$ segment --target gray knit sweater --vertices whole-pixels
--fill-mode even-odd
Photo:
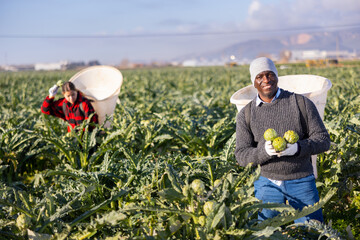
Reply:
[[[245,166],[252,162],[254,166],[261,165],[261,175],[268,178],[276,180],[290,180],[305,177],[313,173],[311,161],[311,155],[318,154],[328,150],[330,146],[330,137],[313,102],[304,96],[308,121],[309,137],[304,139],[305,132],[303,134],[300,118],[300,111],[296,101],[295,94],[282,89],[278,98],[270,103],[261,104],[256,107],[256,97],[252,102],[251,107],[250,130],[247,126],[245,120],[245,112],[243,108],[238,114],[236,121],[236,146],[235,155],[238,162],[241,166]],[[280,157],[268,155],[265,150],[265,142],[263,134],[269,128],[274,128],[281,137],[288,130],[293,130],[298,133],[299,137],[298,142],[300,149],[296,155]]]

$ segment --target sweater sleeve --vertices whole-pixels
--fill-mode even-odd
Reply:
[[[254,141],[254,137],[250,129],[247,125],[245,119],[245,112],[243,108],[237,115],[236,122],[236,142],[235,155],[236,159],[240,166],[246,167],[251,162],[254,166],[262,164],[273,158],[277,156],[270,156],[266,153],[265,148],[265,140],[261,140],[258,144]]]
[[[83,104],[85,119],[88,119],[89,118],[91,114],[95,113],[92,117],[90,121],[90,122],[95,123],[97,124],[98,122],[98,115],[96,114],[94,109],[90,102],[91,101],[85,101],[82,103],[79,104]]]
[[[315,105],[312,101],[305,97],[305,106],[307,114],[308,129],[309,133],[309,137],[298,142],[300,146],[300,156],[305,156],[310,154],[313,155],[321,153],[327,151],[330,147],[330,137],[328,131],[327,131],[323,122],[317,110]]]
[[[62,98],[56,101],[54,101],[54,98],[50,98],[48,95],[43,102],[41,108],[42,113],[60,118],[66,121],[62,106],[64,98]]]

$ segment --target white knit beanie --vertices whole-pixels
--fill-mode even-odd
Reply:
[[[261,57],[256,59],[251,62],[250,67],[251,80],[254,85],[254,83],[255,79],[258,74],[264,71],[271,71],[275,73],[276,77],[278,77],[278,73],[275,65],[271,59],[265,57]]]

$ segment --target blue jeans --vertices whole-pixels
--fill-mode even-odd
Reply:
[[[292,180],[286,180],[279,186],[275,184],[268,179],[262,176],[254,183],[255,191],[255,197],[265,203],[285,203],[288,199],[289,204],[296,209],[301,209],[306,206],[314,204],[319,201],[319,195],[316,186],[315,179],[314,175],[310,175],[303,178]],[[322,208],[304,217],[298,219],[293,222],[297,223],[303,223],[311,219],[315,219],[323,222]],[[259,220],[263,220],[274,217],[280,212],[268,209],[264,209],[259,213],[258,218]]]

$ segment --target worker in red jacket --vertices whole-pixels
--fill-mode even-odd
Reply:
[[[93,107],[88,99],[82,95],[82,93],[76,89],[74,84],[71,82],[65,82],[62,86],[62,93],[64,97],[54,101],[54,98],[57,92],[59,87],[55,85],[49,89],[49,95],[45,99],[41,107],[41,111],[45,114],[54,116],[62,119],[70,124],[68,127],[68,132],[70,132],[71,128],[75,128],[75,126],[81,125],[83,121],[89,118],[91,114],[93,114],[91,118],[90,122],[97,124],[98,122],[98,116],[95,112]],[[93,126],[88,129],[92,130]]]

